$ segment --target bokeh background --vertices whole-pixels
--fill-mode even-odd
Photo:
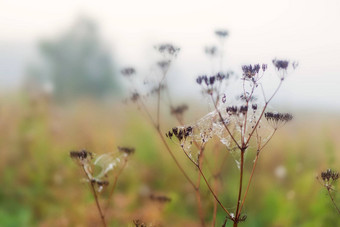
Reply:
[[[299,61],[299,68],[291,73],[270,106],[270,110],[281,110],[293,113],[295,120],[279,131],[261,157],[245,208],[248,218],[241,226],[339,226],[340,219],[322,187],[315,178],[320,171],[330,168],[339,170],[340,90],[340,32],[337,26],[340,22],[340,2],[335,0],[321,1],[312,0],[284,1],[261,0],[253,1],[152,1],[16,1],[0,1],[0,183],[0,226],[96,226],[100,224],[94,201],[78,167],[69,157],[69,150],[86,149],[97,154],[116,151],[118,146],[132,146],[137,150],[119,179],[112,209],[108,217],[110,226],[133,226],[132,220],[141,218],[151,223],[167,226],[199,226],[194,193],[174,164],[155,131],[135,105],[123,102],[131,92],[128,81],[119,73],[124,66],[134,66],[140,81],[155,74],[156,63],[161,58],[153,46],[162,43],[172,43],[182,49],[168,71],[168,86],[175,104],[187,104],[189,108],[183,122],[191,124],[212,110],[207,100],[203,99],[195,80],[198,75],[216,72],[220,62],[205,56],[204,47],[220,44],[214,33],[215,29],[227,29],[229,33],[223,48],[223,70],[233,70],[236,75],[241,75],[241,64],[270,63],[274,57]],[[210,149],[218,150],[228,158],[223,171],[223,189],[220,194],[227,207],[234,208],[238,171],[232,156],[221,145]],[[197,173],[176,145],[168,141],[175,154],[191,177],[196,178]],[[166,131],[179,123],[170,115],[167,106],[162,106],[162,131]],[[206,221],[211,223],[212,197],[202,183],[202,196],[205,202]],[[273,69],[269,71],[262,82],[269,93],[274,90],[278,80]],[[148,196],[152,193],[169,196],[171,203],[161,204],[150,200]],[[218,209],[217,225],[222,225],[225,215]],[[253,158],[250,154],[247,161],[249,169]],[[220,160],[211,159],[211,165]]]

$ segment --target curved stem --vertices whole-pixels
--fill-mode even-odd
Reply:
[[[244,158],[244,150],[241,150],[241,156],[240,171],[240,175],[239,190],[237,204],[237,206],[235,214],[236,214],[234,222],[235,220],[237,223],[238,217],[237,215],[239,211],[241,197],[242,191],[243,175]]]
[[[126,167],[128,159],[126,158],[125,157],[124,162],[118,173],[115,176],[114,181],[109,195],[107,200],[108,200],[105,211],[105,214],[109,208],[111,204],[111,200],[115,189],[118,181],[118,179],[125,167]]]
[[[189,182],[193,187],[196,191],[196,187],[192,180],[189,177],[185,172],[184,170],[178,161],[168,145],[165,140],[158,124],[154,122],[152,117],[150,113],[142,101],[140,99],[140,104],[141,102],[142,106],[150,119],[151,122],[154,127],[159,135],[161,139],[161,140],[166,148],[166,149],[172,158],[175,162],[177,166],[184,176]]]
[[[195,191],[197,202],[197,208],[201,223],[201,226],[203,227],[205,226],[204,215],[203,209],[201,201],[201,196],[199,190],[201,179],[201,174],[199,173],[198,175],[196,187],[197,190]],[[200,154],[198,160],[198,165],[201,166],[202,166],[203,160],[203,155],[204,147],[201,147],[200,150]]]
[[[85,169],[85,167],[86,166],[82,165],[82,168],[85,174],[89,181],[91,187],[92,193],[94,197],[96,203],[97,209],[99,213],[103,226],[106,227],[106,223],[104,213],[102,211],[99,203],[97,194],[94,187],[94,183],[93,183],[91,178]]]
[[[199,172],[196,185],[195,192],[197,203],[197,209],[199,217],[201,222],[201,226],[203,227],[205,226],[204,215],[205,217],[204,213],[201,200],[201,195],[199,191],[201,179],[201,175]],[[204,145],[200,147],[198,143],[195,141],[194,140],[194,144],[198,150],[199,149],[200,149],[199,164],[201,167],[203,162],[204,157],[203,153],[204,149]],[[177,115],[176,114],[176,118],[180,125],[183,126],[184,124],[183,120]]]
[[[178,161],[175,156],[166,142],[162,133],[159,128],[158,130],[157,128],[157,131],[160,137],[168,152],[172,158],[175,162],[177,166],[184,176],[196,191],[197,189],[194,183],[193,182],[186,173],[183,168]]]
[[[340,214],[340,211],[334,200],[334,199],[330,191],[330,189],[327,189],[327,190],[332,202],[336,209],[339,214]]]
[[[228,214],[231,219],[233,217],[231,216],[229,211],[225,208],[218,198],[216,194],[210,185],[205,176],[202,170],[198,164],[194,161],[192,159],[184,149],[182,148],[185,154],[190,161],[196,166],[204,180],[208,188],[217,202],[218,202],[222,209]]]
[[[215,199],[221,207],[228,215],[232,220],[232,217],[230,213],[223,205],[220,201],[215,193],[208,182],[204,174],[201,169],[202,168],[200,168],[197,166],[205,182],[208,187],[208,188],[214,197]]]
[[[253,177],[257,162],[259,156],[259,152],[258,152],[255,159],[252,170],[248,183],[243,199],[238,213],[237,214],[237,219],[240,215],[242,210],[247,194],[249,190],[250,185]]]
[[[161,93],[160,91],[161,87],[161,83],[159,83],[159,85],[157,93],[157,119],[156,123],[158,130],[160,127],[160,99]]]
[[[283,80],[281,80],[278,86],[272,95],[268,100],[269,101],[266,101],[262,111],[253,129],[249,135],[249,136],[245,144],[247,145],[249,142],[253,134],[257,128],[258,125],[261,120],[261,118],[262,118],[267,107],[270,101],[271,101],[278,91],[282,84]]]
[[[217,106],[214,101],[212,94],[211,97],[214,104],[215,109],[217,112],[225,128],[234,142],[241,151],[241,147],[240,146],[234,137],[231,133],[229,129],[225,123],[225,122],[220,111],[218,110]]]
[[[96,203],[97,208],[99,212],[102,222],[104,227],[106,227],[106,224],[105,217],[101,209],[98,199],[97,194],[94,187],[94,183],[92,182],[90,182],[92,190]]]
[[[259,147],[259,151],[261,151],[263,148],[264,150],[264,148],[269,142],[270,141],[277,130],[277,129],[276,127],[268,139],[263,146]]]

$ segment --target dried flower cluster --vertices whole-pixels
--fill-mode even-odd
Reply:
[[[218,50],[216,46],[206,46],[204,50],[207,55],[213,57],[216,55],[217,51]]]
[[[136,104],[147,114],[149,119],[154,123],[152,124],[159,124],[153,119],[151,120],[152,115],[149,110],[148,103],[155,96],[159,101],[161,94],[164,89],[169,93],[166,82],[166,76],[171,65],[173,60],[176,58],[180,50],[181,49],[169,43],[163,43],[154,47],[157,52],[161,54],[162,58],[156,62],[157,69],[158,69],[155,75],[153,75],[157,77],[147,77],[143,79],[143,83],[142,85],[137,81],[137,77],[132,78],[128,75],[136,74],[136,70],[134,68],[128,67],[121,70],[122,75],[129,78],[132,86],[132,91],[129,100]],[[188,108],[181,108],[183,107],[175,108],[169,98],[168,103],[170,110],[171,114],[176,116],[178,118],[182,118],[183,113]],[[160,108],[161,103],[159,102],[157,108]],[[159,112],[156,114],[159,115]],[[158,118],[159,116],[155,117]]]
[[[222,83],[228,79],[229,79],[230,75],[230,73],[227,73],[225,74],[221,72],[219,72],[214,75],[210,76],[205,75],[199,76],[198,76],[196,80],[197,84],[201,85],[204,93],[209,94],[207,95],[217,94],[219,95],[222,87]]]
[[[262,64],[262,66],[259,65],[261,64],[256,64],[254,65],[243,65],[242,68],[243,73],[243,77],[242,79],[246,80],[250,80],[254,82],[255,83],[260,80],[267,68],[267,64]],[[262,71],[262,74],[259,73]]]
[[[340,210],[335,201],[333,194],[335,190],[335,184],[337,180],[338,180],[340,175],[339,172],[335,171],[331,169],[327,169],[326,171],[321,172],[320,176],[317,176],[317,178],[322,186],[327,190],[329,197],[334,206],[340,216]]]
[[[181,143],[184,139],[185,140],[190,136],[191,136],[193,132],[193,128],[190,126],[186,127],[175,127],[167,133],[166,132],[166,137],[170,138],[171,140],[174,135]]]
[[[321,172],[320,176],[317,177],[317,178],[320,182],[326,189],[330,191],[334,190],[334,184],[339,178],[339,172],[330,169],[326,169],[328,170]]]
[[[162,203],[166,203],[171,202],[171,198],[170,198],[166,196],[161,195],[157,195],[151,194],[150,197],[151,200],[157,202]]]
[[[335,181],[339,179],[339,173],[330,169],[325,170],[327,171],[321,172],[321,177],[324,182],[326,182]]]
[[[298,66],[298,62],[294,61],[291,63],[287,60],[283,60],[273,59],[272,62],[276,69],[278,73],[279,78],[282,80],[284,80],[287,74],[287,72],[290,66],[291,66],[294,71]]]
[[[155,46],[155,49],[159,51],[160,53],[169,55],[170,56],[177,56],[178,52],[179,54],[180,48],[177,47],[169,43],[165,43],[163,44],[162,44]]]
[[[243,105],[238,107],[236,106],[230,106],[226,107],[226,112],[230,115],[245,115],[248,111],[248,107],[249,106]],[[253,107],[257,107],[254,103]]]
[[[132,67],[127,67],[121,70],[121,74],[127,77],[129,77],[135,74],[136,72],[134,68]]]
[[[172,107],[171,110],[171,114],[174,115],[181,115],[186,111],[188,110],[188,106],[185,104],[181,104],[183,105],[180,105],[176,107]]]
[[[133,154],[135,152],[135,148],[129,147],[119,147],[118,145],[118,151],[123,153],[129,155]]]
[[[214,135],[218,136],[222,142],[232,154],[240,171],[240,178],[239,193],[235,213],[231,213],[224,207],[216,194],[212,189],[208,181],[205,181],[214,197],[227,214],[227,218],[233,221],[235,226],[240,222],[246,220],[247,216],[241,213],[247,194],[254,171],[253,170],[248,183],[247,190],[242,197],[243,172],[245,167],[244,156],[250,145],[253,138],[257,144],[256,147],[257,152],[253,165],[253,169],[255,169],[260,152],[268,143],[278,128],[282,126],[293,119],[292,115],[288,113],[265,112],[268,104],[275,95],[280,87],[289,67],[289,61],[279,60],[274,59],[273,62],[274,66],[281,74],[281,79],[277,88],[268,100],[261,85],[265,103],[262,106],[257,103],[257,99],[254,94],[256,90],[260,85],[260,81],[268,67],[266,64],[244,65],[242,68],[243,74],[241,78],[243,90],[241,95],[238,96],[238,100],[241,101],[241,105],[228,105],[228,99],[224,93],[220,103],[219,101],[221,92],[220,85],[223,81],[229,78],[229,75],[218,73],[212,76],[205,75],[197,77],[196,82],[204,88],[205,94],[210,95],[216,109],[198,122],[205,122],[204,127],[198,123],[193,123],[189,126],[179,127],[172,128],[166,135],[169,139],[177,138],[183,151],[205,179],[203,171],[200,166],[200,158],[203,153],[205,143]],[[203,138],[207,134],[207,140],[203,139],[197,155],[193,156],[191,147],[192,141],[197,142],[199,137]],[[262,117],[266,119],[268,124],[273,128],[272,133],[267,135],[262,134],[260,129],[263,124]],[[219,36],[224,36],[228,33],[220,33]],[[295,69],[297,65],[293,62],[293,68]]]
[[[94,158],[94,154],[90,152],[85,150],[77,151],[70,151],[70,157],[78,163],[85,174],[85,181],[88,182],[91,188],[91,191],[96,202],[97,208],[104,227],[106,226],[105,215],[99,202],[98,195],[102,192],[104,188],[107,188],[110,184],[108,177],[108,173],[112,170],[116,168],[121,163],[121,160],[124,160],[122,166],[113,181],[113,185],[108,199],[107,207],[109,206],[113,192],[119,176],[121,172],[124,168],[128,160],[128,156],[134,153],[135,149],[127,147],[118,147],[118,151],[104,154],[97,156],[99,157]],[[99,167],[100,171],[101,170],[98,174],[94,175],[95,169]]]
[[[286,123],[292,120],[293,118],[293,116],[289,113],[280,113],[266,112],[265,115],[265,117],[269,124],[275,129],[277,129],[281,127]]]
[[[205,47],[205,53],[213,60],[219,56],[220,64],[219,70],[212,68],[212,74],[205,74],[197,77],[196,82],[202,89],[204,95],[210,98],[215,109],[194,123],[184,124],[182,113],[188,109],[187,105],[174,106],[170,97],[170,93],[166,84],[166,77],[173,58],[177,56],[179,48],[167,43],[155,46],[156,50],[164,57],[156,63],[161,72],[155,83],[148,83],[149,87],[146,93],[133,89],[131,100],[135,102],[146,115],[154,127],[165,147],[186,179],[192,186],[196,194],[201,225],[205,226],[205,218],[202,214],[200,192],[201,176],[214,198],[214,212],[213,216],[215,225],[217,205],[220,205],[227,215],[227,219],[232,220],[235,227],[240,222],[246,220],[247,216],[242,211],[257,163],[260,153],[270,140],[279,127],[293,119],[292,114],[271,112],[267,111],[268,104],[276,94],[287,75],[290,68],[294,69],[298,66],[296,62],[291,63],[286,60],[273,59],[272,63],[277,72],[280,79],[276,90],[267,98],[261,83],[261,79],[267,70],[267,64],[242,65],[242,77],[238,81],[240,86],[234,86],[241,88],[232,96],[229,87],[230,77],[234,73],[223,69],[223,50],[225,38],[230,34],[227,30],[218,30],[214,33],[219,39],[219,47],[211,46]],[[217,136],[234,158],[240,173],[240,182],[236,202],[235,211],[231,212],[224,206],[218,194],[212,186],[201,167],[206,157],[204,156],[207,143],[212,140],[213,136]],[[175,127],[168,131],[165,136],[174,142],[178,141],[181,149],[198,170],[199,177],[198,184],[194,183],[179,162],[169,146],[165,142],[164,134],[161,129],[161,106],[164,102],[162,98],[163,90],[166,91],[170,113],[176,118],[181,126]],[[245,153],[253,150],[258,151],[253,154],[255,158],[247,186],[244,187]],[[147,105],[147,96],[156,95],[156,111]],[[265,125],[270,125],[270,134],[264,134],[261,129]],[[257,88],[261,88],[260,92],[263,96],[263,103],[257,100]],[[168,201],[167,197],[150,196],[152,200]],[[223,164],[213,176],[221,175]],[[121,74],[130,74],[128,69]],[[238,95],[235,104],[235,97],[236,93]],[[250,146],[256,148],[250,150]],[[242,191],[246,187],[246,192]],[[218,162],[219,157],[216,156]]]
[[[92,153],[85,150],[80,150],[82,151],[71,151],[70,153],[70,157],[75,160],[79,161],[79,163],[81,163],[87,160],[92,159],[93,159],[93,155]]]
[[[227,37],[229,33],[227,30],[216,30],[215,33],[218,37],[223,38]]]

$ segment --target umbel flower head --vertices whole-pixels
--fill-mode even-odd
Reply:
[[[121,70],[121,74],[126,77],[129,77],[135,74],[136,72],[136,70],[132,67],[127,67]]]
[[[275,129],[277,129],[282,126],[289,121],[290,121],[294,118],[293,117],[290,113],[280,113],[270,112],[266,112],[265,115],[265,117],[269,124]]]
[[[71,151],[70,153],[70,157],[74,160],[79,164],[84,164],[90,160],[93,159],[93,155],[92,153],[85,150],[80,150],[82,151]]]
[[[228,79],[230,75],[228,74],[230,73],[225,74],[221,72],[219,72],[216,74],[211,76],[203,75],[197,77],[196,80],[197,84],[201,85],[202,87],[204,92],[208,94],[212,94],[214,92],[218,92],[217,90],[218,88],[223,82],[224,81]]]
[[[317,176],[317,178],[324,187],[329,191],[335,190],[334,189],[334,184],[339,178],[339,172],[335,171],[331,169],[327,169],[326,171],[321,172],[320,176]]]
[[[134,153],[135,152],[135,148],[131,147],[122,147],[118,146],[118,151],[126,155],[130,155]]]
[[[219,38],[224,38],[228,36],[229,34],[230,33],[226,30],[216,30],[215,33]]]
[[[253,65],[243,65],[242,68],[243,74],[243,78],[241,79],[248,80],[255,82],[259,80],[262,76],[259,74],[262,69],[263,74],[266,71],[267,67],[267,65],[266,64],[262,64],[260,67],[260,64],[257,64]]]
[[[166,137],[170,138],[171,140],[174,135],[178,140],[180,142],[181,142],[191,135],[192,135],[193,131],[193,128],[190,126],[181,128],[175,127],[167,133],[166,132]]]
[[[171,56],[176,57],[180,50],[181,49],[169,43],[164,43],[156,46],[155,45],[155,49],[158,50],[161,54],[165,54]]]
[[[217,51],[217,47],[215,46],[206,46],[204,49],[206,55],[207,53],[207,55],[212,57],[216,55]]]
[[[290,61],[286,60],[283,60],[273,59],[272,62],[278,73],[280,79],[283,80],[284,80],[287,75],[287,71],[291,65],[294,71],[298,66],[298,62],[293,61],[291,64]]]
[[[324,182],[335,181],[339,179],[339,173],[330,169],[325,170],[327,171],[321,172],[321,177]]]
[[[100,155],[93,158],[94,155],[92,153],[85,150],[77,151],[70,151],[70,157],[78,163],[85,172],[87,181],[96,186],[99,193],[104,187],[109,185],[109,182],[105,179],[107,178],[107,174],[121,164],[123,160],[127,161],[129,156],[135,152],[135,148],[129,147],[118,147],[118,151],[106,153]]]

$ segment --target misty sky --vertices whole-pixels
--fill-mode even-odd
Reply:
[[[171,42],[181,47],[182,50],[171,72],[174,78],[188,84],[199,74],[210,71],[211,66],[203,51],[204,45],[217,44],[213,31],[220,28],[227,28],[231,32],[225,47],[225,66],[239,72],[241,64],[254,63],[270,63],[274,57],[296,60],[300,62],[300,67],[288,80],[276,100],[294,106],[304,105],[310,107],[317,105],[327,108],[340,108],[340,1],[336,0],[315,1],[311,0],[277,1],[273,0],[203,1],[183,1],[178,0],[166,1],[154,0],[140,1],[68,1],[64,0],[54,1],[39,0],[23,1],[0,1],[0,82],[2,86],[16,86],[25,71],[25,63],[29,62],[37,42],[44,38],[52,38],[66,30],[80,16],[88,16],[97,21],[103,38],[113,53],[114,59],[121,65],[134,65],[143,72],[147,71],[156,59],[152,52],[152,45],[165,41]],[[269,89],[273,87],[276,81],[267,79]]]

